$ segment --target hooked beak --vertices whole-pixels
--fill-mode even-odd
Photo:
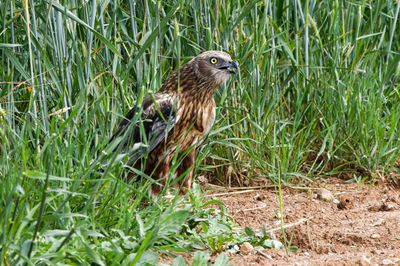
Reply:
[[[227,70],[230,74],[237,74],[238,67],[238,63],[235,61],[231,61],[231,62],[224,65],[220,67],[219,68],[219,69],[223,69]]]

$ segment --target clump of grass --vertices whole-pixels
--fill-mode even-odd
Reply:
[[[147,197],[149,180],[128,184],[120,180],[123,170],[123,159],[107,150],[107,143],[122,115],[149,93],[156,91],[170,71],[203,50],[215,49],[229,51],[240,64],[240,74],[220,90],[216,96],[218,106],[216,123],[197,162],[199,171],[211,171],[222,182],[245,184],[256,178],[270,179],[277,183],[305,180],[343,173],[359,176],[373,177],[375,173],[389,171],[400,154],[399,41],[398,21],[400,4],[390,0],[348,2],[338,1],[192,1],[188,3],[173,0],[100,3],[95,1],[39,2],[25,1],[5,1],[0,8],[0,54],[0,217],[0,251],[3,264],[27,264],[85,263],[110,264],[153,263],[160,252],[178,249],[193,251],[195,244],[217,251],[223,250],[227,242],[238,243],[243,239],[233,234],[225,215],[217,216],[205,210],[200,196],[183,208],[179,199],[172,202],[154,202]],[[185,230],[194,217],[202,217],[202,232],[188,234]],[[208,256],[197,253],[199,262]],[[103,161],[108,163],[105,171],[100,169]],[[225,234],[226,238],[214,233],[214,229]],[[183,247],[178,241],[188,241]]]

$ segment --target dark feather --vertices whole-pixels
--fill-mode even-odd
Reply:
[[[170,100],[161,98],[155,99],[149,96],[143,102],[142,107],[141,120],[138,124],[132,125],[134,128],[129,128],[131,125],[131,121],[140,110],[136,108],[132,108],[121,122],[118,127],[110,142],[114,141],[118,137],[122,137],[119,146],[121,150],[126,150],[127,147],[131,147],[135,144],[143,143],[139,148],[135,147],[130,151],[128,165],[133,165],[136,161],[152,151],[166,138],[168,134],[175,124],[176,112],[175,113],[173,102]],[[142,129],[139,127],[141,122]]]

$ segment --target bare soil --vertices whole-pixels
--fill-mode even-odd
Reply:
[[[318,183],[306,188],[297,188],[283,187],[282,192],[283,222],[284,233],[281,233],[280,207],[278,193],[273,189],[256,189],[238,190],[226,193],[211,193],[210,197],[224,201],[228,209],[238,224],[243,227],[250,227],[259,232],[264,225],[267,230],[273,231],[272,236],[289,246],[293,246],[292,251],[278,250],[274,249],[256,250],[230,255],[231,259],[230,263],[234,265],[400,265],[400,190],[387,184],[368,185],[364,183],[360,184],[350,184],[338,179],[330,179],[324,183]]]

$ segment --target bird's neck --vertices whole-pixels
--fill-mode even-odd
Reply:
[[[211,100],[215,91],[218,89],[218,84],[211,82],[205,78],[202,78],[196,75],[189,65],[184,65],[180,70],[172,74],[164,83],[160,90],[162,92],[175,95],[179,95],[181,97],[188,98],[194,101],[203,103]]]
[[[180,94],[179,93],[180,97],[185,98],[194,103],[203,104],[205,104],[213,100],[213,96],[218,87],[216,86],[208,86],[206,87],[204,86],[200,88],[192,87],[187,89],[183,88]]]

